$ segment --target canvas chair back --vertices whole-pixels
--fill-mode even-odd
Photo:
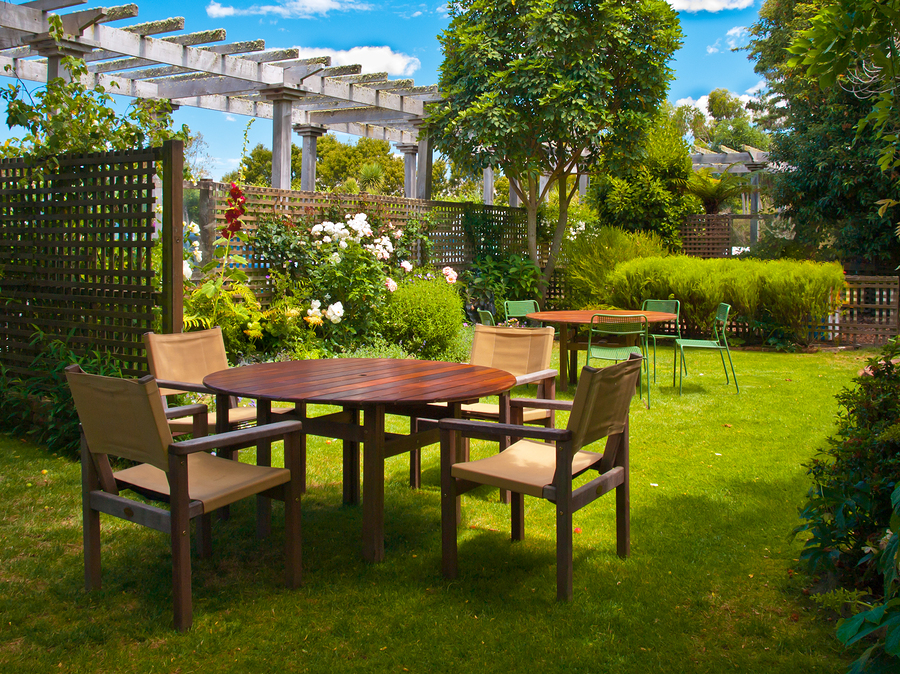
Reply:
[[[628,415],[631,400],[635,392],[642,365],[641,357],[635,357],[615,365],[603,368],[583,367],[577,387],[567,428],[573,434],[573,453],[602,438],[620,433],[624,430]]]
[[[500,326],[476,325],[470,355],[470,364],[500,369],[508,372],[515,377],[549,368],[552,354],[554,331],[553,327],[541,328],[512,328]]]
[[[193,332],[166,334],[146,333],[143,337],[147,352],[150,371],[157,379],[180,381],[200,385],[204,377],[212,373],[229,368],[220,326],[209,330]],[[168,395],[182,392],[170,389],[161,389],[161,395]]]
[[[76,364],[66,369],[66,376],[89,449],[92,454],[109,454],[141,463],[146,463],[168,472],[167,448],[172,442],[172,436],[165,415],[158,387],[152,375],[135,380],[106,377],[84,373]]]

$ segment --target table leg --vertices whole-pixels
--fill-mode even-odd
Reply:
[[[561,323],[559,329],[559,357],[560,391],[567,391],[568,385],[568,324]]]
[[[421,488],[421,449],[417,448],[410,451],[410,463],[409,467],[410,477],[410,486],[413,490]],[[415,435],[418,431],[418,418],[414,417],[410,417],[410,435]]]
[[[498,420],[500,424],[507,424],[511,423],[510,400],[510,391],[499,394],[499,418]],[[510,445],[510,436],[502,436],[499,442],[499,451],[501,452],[507,449]],[[500,502],[506,504],[510,504],[510,492],[504,489],[499,489]]]
[[[358,442],[343,440],[343,503],[353,505],[358,504],[360,500],[360,448]],[[351,425],[359,427],[359,409],[343,407],[343,411],[351,413]]]
[[[364,407],[363,476],[362,493],[363,499],[363,555],[365,560],[371,562],[381,562],[384,558],[384,499],[385,443],[385,407],[382,403]]]
[[[230,427],[228,410],[230,406],[230,396],[223,394],[216,394],[216,414],[215,433],[220,434],[229,431]],[[219,509],[219,518],[226,521],[230,516],[230,506],[226,505]],[[233,460],[236,458],[236,452],[227,450],[220,454],[221,449],[216,451],[217,455]]]
[[[257,538],[265,538],[271,533],[271,498],[257,494]],[[257,448],[257,466],[271,466],[271,440],[267,439],[258,441]],[[257,400],[257,425],[260,426],[272,423],[271,401],[265,400]]]

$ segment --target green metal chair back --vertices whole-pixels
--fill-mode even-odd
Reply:
[[[659,299],[645,299],[642,304],[641,311],[657,311],[676,314],[676,318],[674,322],[674,334],[668,333],[649,333],[648,337],[653,342],[653,359],[654,383],[656,380],[656,345],[657,339],[676,339],[681,338],[680,323],[680,301],[675,299],[657,300]]]
[[[645,316],[638,314],[615,315],[595,314],[591,319],[589,327],[586,365],[590,366],[591,359],[610,360],[617,362],[628,360],[632,354],[643,357],[642,366],[649,377],[649,368],[647,356],[648,322]],[[630,336],[636,337],[637,344],[628,344]],[[649,379],[648,380],[648,409],[650,404]],[[607,341],[609,337],[615,338],[614,342]],[[641,395],[643,377],[640,381]]]
[[[680,373],[679,382],[679,394],[681,394],[683,378],[687,371],[684,355],[685,348],[692,349],[710,349],[719,351],[726,378],[726,384],[729,384],[728,369],[725,362],[725,356],[727,355],[737,392],[740,392],[726,335],[726,326],[731,306],[721,302],[717,309],[712,330],[712,339],[704,340],[676,339],[675,344],[676,355],[673,373],[673,388],[676,376]],[[681,368],[678,367],[680,359]]]
[[[477,310],[479,319],[482,325],[491,326],[495,326],[495,322],[493,314],[489,311],[481,309]]]
[[[508,300],[504,302],[504,312],[507,320],[514,318],[519,320],[522,325],[533,325],[542,328],[542,324],[538,321],[532,321],[526,318],[526,314],[540,311],[537,301],[533,300]]]

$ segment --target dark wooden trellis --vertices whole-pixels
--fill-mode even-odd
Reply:
[[[128,376],[143,374],[148,370],[140,335],[153,328],[155,312],[162,311],[160,327],[164,332],[181,331],[182,311],[181,280],[181,199],[183,142],[170,140],[162,147],[121,152],[59,156],[57,168],[44,168],[41,181],[33,181],[34,165],[27,159],[0,160],[0,363],[9,373],[26,376],[41,346],[32,342],[38,330],[52,339],[62,339],[78,354],[96,349],[110,353]],[[163,265],[162,293],[156,289],[150,254],[158,220],[162,219]],[[162,217],[155,212],[153,177],[159,161],[164,167]]]

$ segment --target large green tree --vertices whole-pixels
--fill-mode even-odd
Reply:
[[[822,9],[823,0],[767,0],[761,9],[759,21],[751,27],[750,58],[755,61],[755,70],[766,78],[768,88],[760,105],[760,121],[775,132],[770,152],[770,162],[779,169],[771,175],[773,202],[792,220],[796,238],[802,243],[825,247],[846,262],[873,263],[887,267],[896,266],[900,253],[890,220],[879,214],[875,202],[883,198],[900,198],[897,181],[880,169],[878,162],[882,145],[874,130],[865,128],[857,138],[856,123],[867,114],[872,105],[840,87],[823,89],[805,64],[792,62],[788,49],[801,33],[810,28],[810,19]]]
[[[764,150],[769,149],[770,137],[751,120],[749,112],[741,100],[726,89],[720,88],[712,91],[708,96],[707,110],[710,118],[706,117],[700,109],[692,105],[682,105],[675,109],[673,116],[681,126],[683,133],[692,135],[696,144],[718,152],[728,148],[742,151],[745,145]]]
[[[616,139],[618,147],[630,147],[625,138],[638,138],[664,99],[672,72],[669,63],[682,38],[677,15],[664,0],[603,0],[592,2],[570,0],[450,0],[451,26],[440,36],[445,57],[440,72],[440,87],[445,100],[432,109],[427,129],[437,148],[466,170],[473,172],[488,167],[500,168],[511,180],[528,214],[527,246],[530,258],[537,263],[537,206],[555,185],[559,187],[560,209],[544,277],[546,289],[567,226],[567,209],[578,183],[569,177],[575,166],[583,170],[597,161],[605,145]]]

